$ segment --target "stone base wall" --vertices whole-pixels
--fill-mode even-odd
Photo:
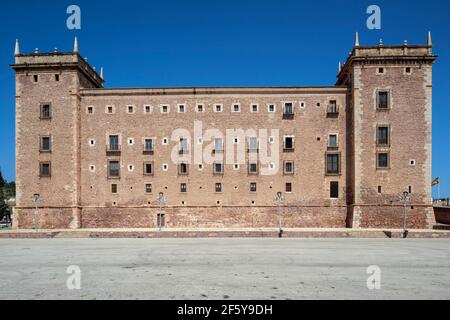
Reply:
[[[172,207],[163,209],[164,217],[164,224],[166,228],[239,228],[278,227],[278,209],[274,207]],[[113,208],[83,208],[78,218],[80,228],[154,228],[158,226],[157,219],[159,208],[125,208],[115,207]],[[282,226],[286,228],[344,228],[346,224],[347,207],[299,207],[286,207],[281,209]],[[70,228],[73,223],[72,209],[40,209],[40,219],[39,228],[45,229]],[[17,216],[19,229],[31,229],[34,225],[34,210],[20,209]]]
[[[358,206],[359,216],[359,228],[391,228],[395,229],[399,228],[403,228],[404,214],[403,207],[401,206],[390,207],[372,206]],[[433,224],[429,218],[430,212],[433,216],[433,207],[421,206],[407,206],[407,227],[410,229],[433,229]],[[355,223],[353,227],[356,227]]]

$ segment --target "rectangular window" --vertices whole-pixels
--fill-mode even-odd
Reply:
[[[162,105],[161,108],[161,112],[164,113],[168,113],[169,111],[169,106],[167,105]]]
[[[188,173],[188,163],[180,163],[179,166],[179,174],[182,175],[187,175]]]
[[[128,113],[133,113],[134,111],[134,106],[128,106]]]
[[[93,107],[88,107],[87,112],[88,110],[88,114],[93,114],[93,110],[94,112]]]
[[[268,112],[272,113],[275,112],[275,105],[271,104],[269,105],[268,106]]]
[[[238,104],[234,104],[233,107],[233,112],[240,112],[240,105]]]
[[[377,154],[377,168],[380,169],[385,169],[389,168],[389,154],[385,152],[383,152]]]
[[[58,82],[60,81],[60,75],[59,74],[55,74],[55,81]]]
[[[187,184],[185,183],[181,183],[180,186],[180,192],[185,193],[187,192]]]
[[[285,186],[285,192],[287,193],[291,193],[292,191],[292,183],[286,183]]]
[[[33,75],[33,79],[36,84],[38,81],[38,75]]]
[[[147,194],[148,193],[152,193],[152,184],[146,184],[145,189]]]
[[[330,198],[338,198],[339,196],[339,183],[336,181],[331,181],[330,184]]]
[[[258,163],[256,162],[249,162],[248,173],[251,174],[258,174]]]
[[[223,152],[223,139],[221,138],[215,138],[215,147],[214,151],[217,153],[219,152]]]
[[[217,112],[222,112],[222,105],[218,104],[216,106],[215,104],[214,111]]]
[[[294,148],[294,138],[292,137],[284,137],[284,150],[293,150]]]
[[[185,105],[179,105],[178,108],[178,112],[181,113],[185,113]]]
[[[179,152],[182,154],[188,153],[188,140],[185,138],[180,138],[180,147]]]
[[[47,103],[43,104],[41,104],[40,109],[40,118],[43,119],[51,119],[51,104]]]
[[[222,191],[222,184],[220,183],[216,183],[215,186],[215,192],[217,193],[221,193]]]
[[[250,185],[250,192],[256,192],[257,190],[257,186],[256,182],[251,182]]]
[[[119,161],[115,160],[110,160],[108,163],[108,178],[119,178],[120,176],[120,165]]]
[[[389,109],[389,92],[387,91],[378,91],[377,94],[377,108],[383,110]]]
[[[152,152],[153,150],[153,139],[145,139],[144,142],[144,151],[148,152]]]
[[[283,113],[286,115],[292,115],[294,114],[293,105],[292,103],[286,103],[284,104]]]
[[[51,163],[49,162],[40,162],[40,177],[51,177]]]
[[[213,173],[216,174],[223,174],[223,164],[220,162],[214,162],[213,167],[213,171],[214,169]]]
[[[198,104],[197,107],[197,112],[203,112],[204,110],[204,106],[202,104]]]
[[[335,134],[329,134],[328,139],[328,148],[330,148],[334,149],[338,147],[338,142],[337,135]]]
[[[117,184],[111,184],[111,193],[116,194],[117,192]]]
[[[153,175],[154,173],[153,166],[153,162],[144,162],[143,167],[143,174],[146,175]]]
[[[145,106],[145,113],[151,113],[151,106]]]
[[[257,152],[258,150],[258,139],[255,137],[250,137],[249,140],[249,152]]]
[[[284,161],[284,174],[287,175],[293,175],[294,173],[294,162],[292,161]]]
[[[258,112],[258,105],[256,104],[252,104],[251,108],[251,112],[255,113]]]
[[[327,113],[332,114],[336,114],[338,113],[338,109],[337,102],[336,100],[330,100],[327,108]]]
[[[377,145],[382,146],[388,146],[389,144],[389,127],[387,126],[378,126],[377,129]]]
[[[339,154],[335,153],[336,154],[327,154],[326,157],[326,174],[329,175],[338,175],[340,172],[340,163]]]
[[[108,106],[107,108],[107,112],[108,114],[112,114],[113,112],[113,107],[112,106]]]
[[[119,143],[119,136],[117,135],[110,135],[109,138],[109,151],[118,151],[120,150]]]
[[[40,151],[43,152],[51,152],[51,137],[49,136],[43,136],[41,137],[40,146]]]

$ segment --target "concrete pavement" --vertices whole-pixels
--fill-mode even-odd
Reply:
[[[328,299],[450,299],[450,240],[445,239],[227,239],[208,238],[204,239],[46,239],[24,240],[0,239],[0,299]],[[381,271],[381,290],[371,290],[367,289],[367,267],[377,265]],[[68,277],[67,268],[72,265],[78,266],[81,271],[81,290],[69,290],[66,284]]]

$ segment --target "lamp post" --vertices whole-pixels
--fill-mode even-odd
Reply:
[[[410,201],[410,197],[408,192],[406,191],[405,190],[400,198],[400,201],[403,203],[404,211],[403,231],[403,238],[407,238],[408,233],[407,226],[407,206]]]
[[[281,238],[283,233],[282,224],[282,217],[281,208],[284,203],[284,198],[282,192],[277,192],[277,195],[275,199],[275,202],[277,205],[278,220],[279,234],[278,233],[279,238]]]
[[[33,195],[32,202],[33,202],[35,206],[34,223],[34,228],[36,232],[38,231],[39,221],[39,213],[38,206],[42,201],[42,199],[40,195],[36,193],[36,194]]]
[[[165,197],[163,192],[160,192],[158,197],[157,200],[159,204],[160,208],[158,218],[158,226],[160,232],[162,228],[162,207],[165,205],[166,201]]]

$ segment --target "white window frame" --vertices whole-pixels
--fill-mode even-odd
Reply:
[[[131,105],[127,105],[126,113],[129,114],[134,114],[136,111],[136,106],[134,105],[129,104]],[[132,112],[129,111],[130,106],[132,108]]]
[[[304,101],[299,101],[299,108],[301,109],[305,109],[306,107],[306,102]]]
[[[234,113],[240,113],[241,111],[241,104],[239,103],[233,103],[231,106],[231,112]],[[236,106],[238,106],[238,111],[235,111],[234,108]]]
[[[253,113],[258,113],[259,111],[259,104],[257,103],[251,103],[250,106],[250,112]],[[256,106],[256,111],[253,111],[253,106]]]
[[[180,113],[186,113],[187,111],[187,105],[182,103],[183,104],[178,104],[177,107],[177,112]],[[181,106],[185,107],[184,108],[184,111],[180,111]]]
[[[205,112],[205,104],[203,103],[196,103],[196,112],[201,113]],[[199,111],[199,106],[202,106],[202,111]]]
[[[275,113],[277,108],[276,109],[276,104],[272,103],[268,103],[270,104],[267,104],[267,109],[268,113]],[[272,111],[270,111],[270,106],[273,106],[274,108],[274,110]]]
[[[339,135],[338,133],[330,132],[332,133],[328,133],[327,140],[327,147],[332,148],[339,148]],[[336,147],[331,146],[330,143],[330,136],[331,136],[334,135],[336,136]]]
[[[160,109],[160,113],[165,114],[169,114],[170,112],[170,105],[168,104],[161,104],[159,105]],[[166,106],[167,108],[167,112],[163,112],[163,107]]]
[[[105,114],[111,114],[115,114],[115,106],[113,105],[106,105],[105,110]],[[113,109],[112,110],[112,112],[110,113],[108,111],[109,108]]]
[[[143,108],[143,113],[145,114],[149,114],[153,113],[153,106],[146,104],[148,105],[144,105]],[[148,113],[146,110],[148,106],[150,110]]]
[[[222,113],[223,111],[223,104],[218,103],[214,103],[213,106],[213,111],[216,113]],[[220,106],[220,111],[217,111],[217,106]]]

